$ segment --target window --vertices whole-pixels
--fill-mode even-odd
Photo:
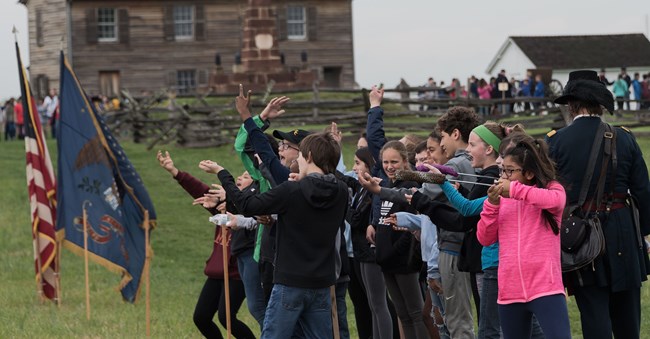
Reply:
[[[113,42],[118,40],[117,23],[116,10],[113,8],[99,8],[97,11],[97,21],[98,29],[97,33],[98,41],[103,42]]]
[[[186,39],[192,39],[194,35],[193,29],[194,23],[194,13],[193,6],[174,6],[173,14],[174,24],[174,29],[175,39],[179,40]]]
[[[299,40],[306,39],[306,18],[305,7],[301,6],[287,6],[287,38],[293,40]]]
[[[196,75],[194,70],[182,70],[177,72],[177,82],[176,80],[177,90],[178,94],[187,94],[193,92],[196,88],[196,79],[195,75]]]

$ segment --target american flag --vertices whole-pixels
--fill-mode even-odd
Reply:
[[[53,169],[38,112],[35,100],[32,95],[26,72],[21,60],[18,44],[16,42],[16,48],[20,77],[22,99],[24,110],[25,143],[26,157],[26,174],[30,203],[36,279],[38,286],[38,293],[47,298],[57,302],[58,265],[56,261],[57,247],[55,228],[54,223],[56,219],[56,189]]]

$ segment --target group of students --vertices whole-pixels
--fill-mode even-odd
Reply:
[[[225,323],[221,237],[229,237],[231,314],[235,316],[245,296],[249,310],[260,326],[263,338],[350,338],[487,338],[571,338],[565,288],[575,294],[581,313],[584,338],[640,337],[640,285],[650,270],[645,244],[635,252],[621,239],[613,240],[626,259],[633,257],[637,266],[624,283],[608,275],[617,263],[600,257],[588,270],[573,272],[590,280],[577,283],[561,271],[560,224],[565,206],[575,200],[576,182],[563,182],[575,167],[565,168],[566,133],[550,133],[547,141],[531,138],[520,125],[508,126],[489,121],[479,125],[479,116],[469,107],[453,107],[437,120],[436,128],[425,141],[414,147],[406,139],[387,141],[383,128],[382,89],[373,87],[369,94],[370,103],[365,134],[359,139],[351,173],[342,166],[341,134],[333,123],[325,132],[311,134],[302,130],[264,134],[271,121],[283,113],[288,97],[273,98],[259,116],[251,116],[249,95],[241,88],[235,104],[243,123],[234,146],[247,170],[236,179],[214,160],[200,161],[200,169],[217,175],[221,185],[210,186],[175,168],[169,153],[157,153],[160,163],[198,203],[213,213],[227,213],[227,224],[216,227],[214,251],[206,267],[207,279],[196,306],[194,320],[204,337],[222,337],[212,318],[218,310],[220,323]],[[621,187],[645,203],[650,196],[647,169],[632,135],[622,130],[618,172]],[[600,93],[585,96],[581,84],[592,77],[577,73],[573,84],[560,99],[580,121],[600,121],[603,106],[609,109],[612,96],[594,103]],[[418,170],[448,175],[443,184],[404,180],[404,172]],[[605,234],[628,233],[628,219],[618,214],[616,220],[603,220]],[[350,333],[347,325],[346,292],[350,292],[358,334]],[[235,338],[253,338],[250,328],[234,317],[232,329]],[[636,308],[613,302],[623,293]],[[478,331],[475,335],[472,298],[478,319]],[[640,207],[642,223],[648,212]],[[650,233],[644,226],[637,237]],[[624,177],[635,179],[634,188]],[[630,316],[622,320],[619,312]]]

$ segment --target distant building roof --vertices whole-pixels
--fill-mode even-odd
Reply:
[[[564,69],[625,67],[638,66],[650,66],[650,41],[641,33],[634,34],[598,35],[566,36],[513,36],[508,39],[488,68],[490,71],[504,52],[510,42],[514,42],[537,68]]]
[[[650,41],[642,34],[622,34],[618,35],[557,36],[523,37],[510,37],[538,68],[566,69],[585,68],[598,68],[630,66],[650,66]]]

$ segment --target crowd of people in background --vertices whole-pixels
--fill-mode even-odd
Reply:
[[[25,134],[23,120],[24,122],[24,111],[22,97],[16,98],[10,98],[0,105],[0,125],[3,132],[3,139],[6,141],[17,139],[22,140]],[[58,128],[59,118],[59,103],[58,90],[55,88],[51,88],[47,96],[36,99],[36,108],[41,124],[45,130],[49,129],[51,138],[56,138],[56,132]],[[89,98],[94,108],[100,113],[108,111],[118,110],[122,108],[122,101],[117,97],[109,98],[103,95],[96,95]]]
[[[501,70],[497,75],[489,78],[478,78],[472,75],[466,85],[454,77],[448,86],[444,81],[437,83],[433,77],[429,77],[422,90],[418,92],[418,96],[421,100],[444,99],[454,99],[458,97],[475,99],[532,98],[539,99],[529,102],[525,101],[521,104],[512,104],[501,106],[494,105],[478,107],[477,111],[484,118],[494,115],[511,112],[516,109],[523,110],[533,110],[541,108],[546,104],[542,99],[558,93],[550,93],[549,83],[552,79],[543,79],[542,75],[528,71],[525,77],[518,79],[514,77],[508,78],[505,70]],[[617,110],[637,110],[650,108],[650,72],[643,74],[636,72],[632,77],[627,74],[626,67],[622,67],[615,80],[611,81],[607,80],[605,68],[600,70],[599,78],[612,92],[616,98]],[[420,110],[434,109],[435,105],[420,105]],[[435,90],[426,90],[426,88],[435,88]]]
[[[7,141],[16,139],[23,140],[25,136],[24,121],[24,110],[22,97],[8,99],[0,108],[0,125],[4,125],[4,140]],[[58,125],[59,115],[59,102],[57,89],[53,88],[45,98],[40,98],[36,103],[37,113],[40,119],[41,124],[45,130],[45,126],[50,126],[51,136],[55,139]]]

